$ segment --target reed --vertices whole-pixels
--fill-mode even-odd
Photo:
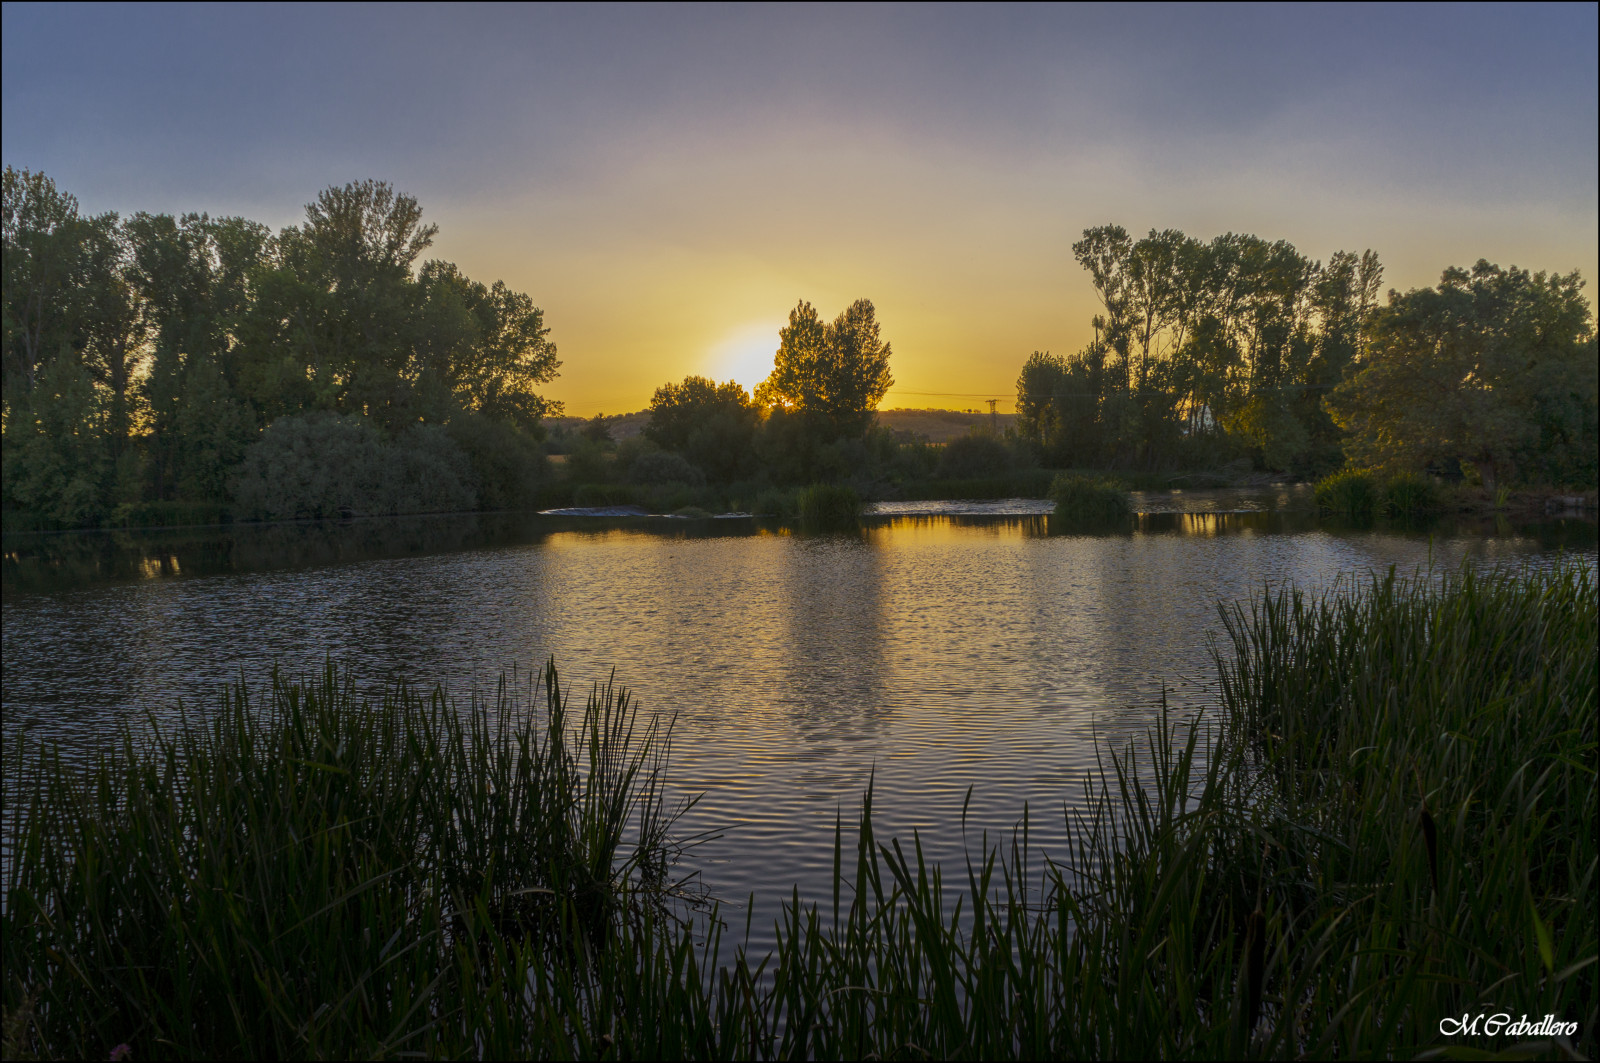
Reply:
[[[1107,752],[1068,819],[1069,844],[1046,862],[1030,846],[1027,811],[1010,839],[983,840],[960,869],[929,864],[917,839],[878,839],[868,787],[854,832],[835,831],[832,898],[786,903],[770,956],[724,944],[721,920],[675,915],[670,814],[660,794],[661,730],[638,729],[611,691],[598,692],[570,736],[550,699],[545,719],[392,699],[357,712],[347,686],[278,687],[272,713],[256,724],[239,694],[200,737],[124,745],[84,778],[46,756],[7,795],[8,836],[17,840],[5,882],[6,1054],[97,1055],[122,1042],[150,1055],[534,1054],[551,1057],[840,1058],[1313,1058],[1499,1052],[1555,1058],[1596,1051],[1596,587],[1591,568],[1567,561],[1543,570],[1372,579],[1315,596],[1287,588],[1223,610],[1217,711],[1180,726],[1165,717],[1140,741]],[[1442,1036],[1441,1019],[1497,1013],[1578,1023],[1568,1042]]]
[[[861,498],[854,490],[846,486],[818,483],[798,491],[795,506],[800,525],[804,528],[815,530],[847,529],[853,527],[858,523],[862,508]]]
[[[1437,511],[1439,507],[1438,493],[1432,481],[1428,477],[1412,473],[1397,473],[1385,482],[1382,493],[1382,507],[1385,514],[1390,517],[1412,519],[1427,516]]]
[[[1355,519],[1371,518],[1379,505],[1379,492],[1371,474],[1358,470],[1345,470],[1322,479],[1315,486],[1315,500],[1320,511]]]
[[[608,685],[592,692],[580,716],[571,719],[553,662],[523,698],[502,682],[496,699],[464,710],[398,686],[370,703],[331,667],[313,683],[274,682],[266,704],[252,704],[242,687],[229,692],[219,713],[172,733],[124,731],[88,771],[70,769],[55,751],[14,743],[5,788],[4,946],[6,1054],[100,1058],[121,1043],[143,1056],[231,1058],[464,1054],[489,1043],[511,1050],[573,1051],[572,1024],[595,1012],[593,997],[621,969],[638,973],[637,942],[650,941],[692,885],[673,876],[673,824],[684,807],[668,805],[663,788],[669,735],[655,720],[640,721],[625,691]],[[523,1000],[518,988],[536,971],[553,996]]]
[[[1132,508],[1125,487],[1119,482],[1111,479],[1061,473],[1051,482],[1048,497],[1055,502],[1054,516],[1070,521],[1106,523],[1123,520],[1132,515]]]

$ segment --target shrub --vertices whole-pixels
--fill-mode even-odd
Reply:
[[[480,414],[465,414],[454,417],[446,427],[446,431],[469,459],[477,484],[479,506],[493,511],[536,508],[543,487],[550,479],[548,462],[535,435],[508,422]]]
[[[1439,505],[1433,481],[1427,477],[1411,473],[1401,473],[1390,478],[1383,488],[1383,510],[1389,517],[1419,517],[1433,512]]]
[[[327,412],[286,416],[274,421],[249,449],[233,477],[232,486],[236,514],[245,519],[331,518],[384,512],[387,503],[392,470],[380,436],[363,418]]]
[[[776,517],[783,520],[795,520],[798,516],[798,491],[769,488],[758,493],[749,507],[751,513],[760,516]]]
[[[1364,518],[1372,516],[1378,504],[1378,492],[1372,476],[1365,471],[1348,470],[1328,476],[1315,485],[1315,498],[1319,510],[1352,518]]]
[[[1014,454],[1003,442],[987,432],[973,431],[946,444],[939,457],[939,477],[949,479],[977,479],[1003,476],[1015,463]]]
[[[1132,509],[1126,490],[1120,482],[1107,478],[1068,474],[1060,474],[1050,484],[1048,497],[1055,502],[1054,516],[1077,521],[1108,522],[1122,520],[1132,515]]]
[[[635,487],[628,485],[596,484],[580,484],[572,491],[572,501],[575,506],[584,507],[635,505],[639,503],[639,491]]]
[[[627,478],[630,483],[648,485],[669,484],[681,484],[693,487],[704,486],[705,476],[701,471],[680,455],[667,451],[655,449],[641,449],[632,455],[627,466]]]
[[[395,444],[385,444],[375,429],[362,417],[325,412],[280,417],[248,451],[233,478],[234,512],[243,519],[296,519],[464,510],[476,507],[475,483],[469,458],[443,430],[419,425],[407,430]]]
[[[564,468],[566,476],[572,484],[603,483],[608,482],[613,478],[616,466],[612,454],[605,445],[580,435],[569,450]]]

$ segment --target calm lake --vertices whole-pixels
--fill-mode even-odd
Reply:
[[[374,687],[393,677],[443,684],[456,696],[492,689],[503,670],[525,673],[553,654],[568,683],[580,690],[614,673],[650,710],[677,715],[673,778],[680,790],[706,793],[686,827],[720,832],[691,855],[714,895],[738,903],[755,894],[758,938],[794,885],[816,899],[828,893],[836,816],[852,822],[861,793],[875,774],[879,835],[920,833],[932,858],[960,862],[962,804],[972,789],[966,842],[1004,833],[1030,807],[1035,844],[1046,851],[1061,838],[1061,806],[1076,803],[1099,750],[1145,731],[1158,717],[1161,692],[1180,713],[1203,709],[1210,697],[1210,641],[1220,633],[1217,605],[1290,580],[1312,589],[1367,571],[1548,560],[1565,551],[1595,562],[1596,525],[1586,521],[1436,523],[1422,530],[1318,521],[1302,488],[1137,495],[1134,530],[1094,535],[1064,533],[1039,502],[884,504],[856,535],[807,537],[755,520],[612,519],[498,515],[7,539],[4,558],[3,705],[6,743],[23,729],[83,752],[118,720],[149,709],[160,719],[213,704],[220,687],[242,675],[257,688],[274,665],[292,674],[315,671],[329,655]]]

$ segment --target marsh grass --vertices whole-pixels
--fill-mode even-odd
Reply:
[[[127,729],[87,772],[68,767],[55,750],[14,742],[5,784],[4,955],[7,1054],[100,1058],[121,1042],[145,1056],[203,1057],[457,1055],[491,1043],[524,1051],[553,1037],[570,1046],[568,1026],[593,1012],[586,999],[619,968],[637,972],[634,943],[652,940],[694,884],[673,877],[673,825],[684,806],[670,806],[663,790],[669,735],[656,720],[640,720],[625,690],[597,688],[572,720],[553,663],[524,698],[502,683],[496,700],[466,709],[397,686],[370,703],[331,668],[313,683],[275,681],[265,705],[234,689],[213,719],[166,734]],[[567,1010],[525,999],[519,989],[534,969]]]
[[[853,528],[859,521],[863,505],[860,496],[848,486],[818,483],[800,490],[796,496],[795,510],[800,526],[808,530],[832,530]]]
[[[1353,519],[1372,518],[1380,502],[1380,492],[1371,474],[1361,470],[1347,470],[1326,476],[1315,485],[1315,498],[1319,510]]]
[[[6,881],[7,1051],[97,1055],[124,1041],[151,1055],[322,1055],[437,1054],[737,1058],[1359,1058],[1504,1051],[1555,1058],[1596,1050],[1596,589],[1591,569],[1569,562],[1548,570],[1373,580],[1315,596],[1288,588],[1224,610],[1217,712],[1182,725],[1163,718],[1143,740],[1107,753],[1068,815],[1069,842],[1047,862],[1031,849],[1027,813],[1010,839],[983,839],[960,869],[929,864],[918,840],[876,838],[869,787],[854,831],[835,831],[832,898],[791,897],[770,956],[724,946],[721,920],[682,921],[670,912],[670,815],[608,695],[592,702],[581,729],[588,758],[551,756],[558,730],[448,720],[432,709],[408,724],[280,709],[271,727],[219,723],[193,744],[128,750],[77,782],[47,757],[7,811],[19,859]],[[1572,1044],[1441,1037],[1440,1019],[1498,1012],[1579,1023]],[[635,849],[620,843],[626,808],[640,825]],[[403,750],[411,742],[447,767],[431,770]],[[495,736],[545,733],[542,747]],[[317,703],[336,702],[330,675]],[[452,784],[462,771],[494,780]]]
[[[1382,493],[1382,509],[1389,518],[1414,519],[1431,515],[1439,509],[1438,492],[1432,480],[1425,476],[1412,473],[1397,473],[1385,482]]]
[[[1062,473],[1051,482],[1048,496],[1055,504],[1053,516],[1066,521],[1099,524],[1105,524],[1124,520],[1132,515],[1132,507],[1125,487],[1121,482],[1110,479]]]

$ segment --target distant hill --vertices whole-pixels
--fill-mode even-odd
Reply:
[[[605,420],[613,440],[619,441],[639,435],[649,420],[649,412],[647,410],[617,415],[606,415]],[[588,422],[592,418],[566,416],[544,418],[543,423],[550,429],[562,428],[575,429]]]
[[[945,443],[964,435],[975,425],[988,426],[992,418],[987,412],[979,413],[951,410],[898,408],[878,412],[878,423],[893,430],[924,438],[931,443]],[[605,419],[614,440],[619,441],[639,435],[650,418],[647,410],[616,415],[607,415]],[[577,428],[589,419],[579,417],[564,416],[545,418],[545,424],[552,428]],[[1015,414],[997,414],[993,419],[1002,433],[1015,421]]]
[[[964,435],[975,425],[988,426],[992,416],[986,412],[978,413],[951,410],[899,408],[878,413],[879,424],[900,432],[908,432],[934,443],[945,443]],[[1015,421],[1015,414],[996,414],[993,418],[999,430],[1003,432]]]

